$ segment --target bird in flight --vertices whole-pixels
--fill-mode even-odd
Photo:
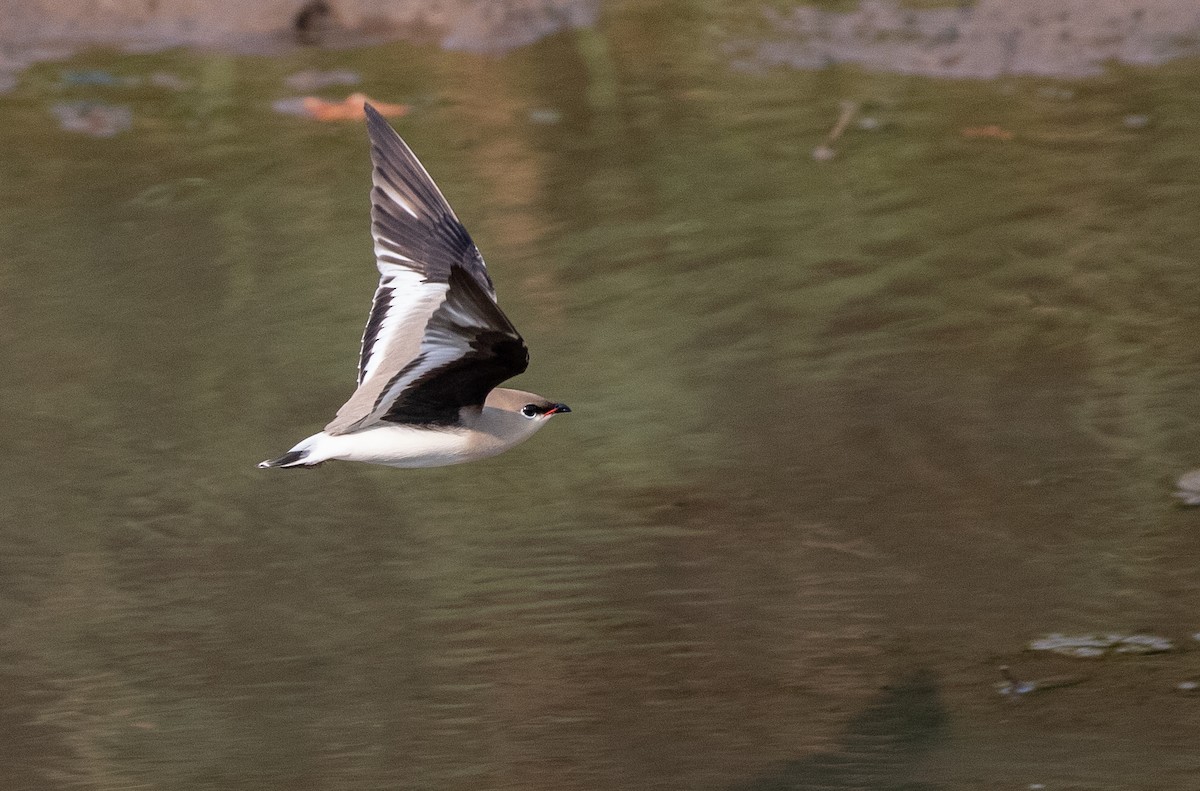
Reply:
[[[365,109],[373,165],[372,230],[377,267],[382,274],[362,340],[356,390],[324,430],[303,440],[280,457],[260,462],[259,468],[311,468],[329,460],[358,461],[405,468],[458,464],[499,454],[529,438],[553,416],[571,411],[567,406],[532,393],[497,387],[500,383],[527,370],[528,351],[523,339],[497,304],[494,288],[477,247],[415,155],[375,109],[368,104]]]

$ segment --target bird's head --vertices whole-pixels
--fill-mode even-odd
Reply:
[[[566,404],[552,401],[532,393],[502,388],[497,388],[488,395],[486,406],[503,410],[514,414],[525,420],[538,425],[542,424],[552,416],[572,412]]]
[[[539,399],[522,405],[519,411],[522,417],[533,420],[540,419],[546,419],[553,415],[572,412],[566,404],[551,402],[543,399]]]

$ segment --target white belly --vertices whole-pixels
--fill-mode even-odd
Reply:
[[[434,430],[400,425],[375,427],[362,431],[339,435],[321,434],[313,446],[309,459],[336,459],[372,463],[404,468],[444,466],[468,461],[493,454],[479,448],[469,448],[466,431],[460,429]]]

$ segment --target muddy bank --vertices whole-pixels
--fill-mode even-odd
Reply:
[[[760,12],[744,10],[699,45],[725,51],[737,66],[750,69],[781,66],[808,69],[846,63],[880,71],[958,78],[988,78],[1013,74],[1076,77],[1099,74],[1107,63],[1154,64],[1200,52],[1200,6],[1189,0],[1094,0],[980,0],[919,9],[895,0],[867,0],[857,5],[839,4],[831,10],[819,4],[765,4]],[[434,44],[448,49],[492,53],[508,51],[564,29],[596,24],[603,0],[159,0],[12,0],[0,21],[0,91],[14,83],[16,73],[33,61],[62,57],[84,45],[110,45],[142,50],[187,45],[247,52],[273,52],[307,44],[348,47],[401,39]]]
[[[142,50],[181,46],[198,46],[253,53],[282,51],[307,44],[347,47],[402,39],[433,43],[448,49],[482,52],[504,52],[564,29],[594,23],[598,0],[333,0],[327,3],[310,0],[75,0],[11,0],[0,18],[0,90],[18,71],[33,62],[62,57],[83,46],[106,45]]]
[[[0,21],[0,47],[19,48],[31,42],[109,44],[142,47],[197,45],[250,49],[290,45],[298,36],[313,43],[347,45],[402,38],[436,41],[447,48],[486,51],[502,50],[528,43],[565,27],[589,24],[595,19],[595,0],[318,0],[126,0],[12,0]]]
[[[737,63],[747,68],[781,66],[810,69],[836,64],[855,64],[873,70],[955,78],[990,78],[1005,75],[1079,77],[1099,74],[1107,62],[1152,65],[1200,51],[1200,5],[1186,0],[1147,0],[1138,3],[1121,0],[979,0],[920,10],[887,0],[867,0],[851,11],[824,10],[807,5],[764,9],[764,31],[758,36],[729,45]]]

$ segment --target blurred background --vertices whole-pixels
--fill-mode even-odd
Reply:
[[[789,0],[160,0],[5,0],[0,29],[0,787],[7,789],[514,789],[547,791],[885,789],[1196,789],[1200,774],[1200,515],[1172,497],[1177,477],[1200,464],[1200,222],[1200,7],[1190,0],[879,0],[800,3]],[[371,251],[363,97],[384,105],[484,251],[502,304],[531,346],[532,366],[514,385],[566,401],[575,411],[509,454],[469,466],[409,471],[341,463],[297,474],[253,467],[325,424],[352,389],[358,345],[376,278]]]

